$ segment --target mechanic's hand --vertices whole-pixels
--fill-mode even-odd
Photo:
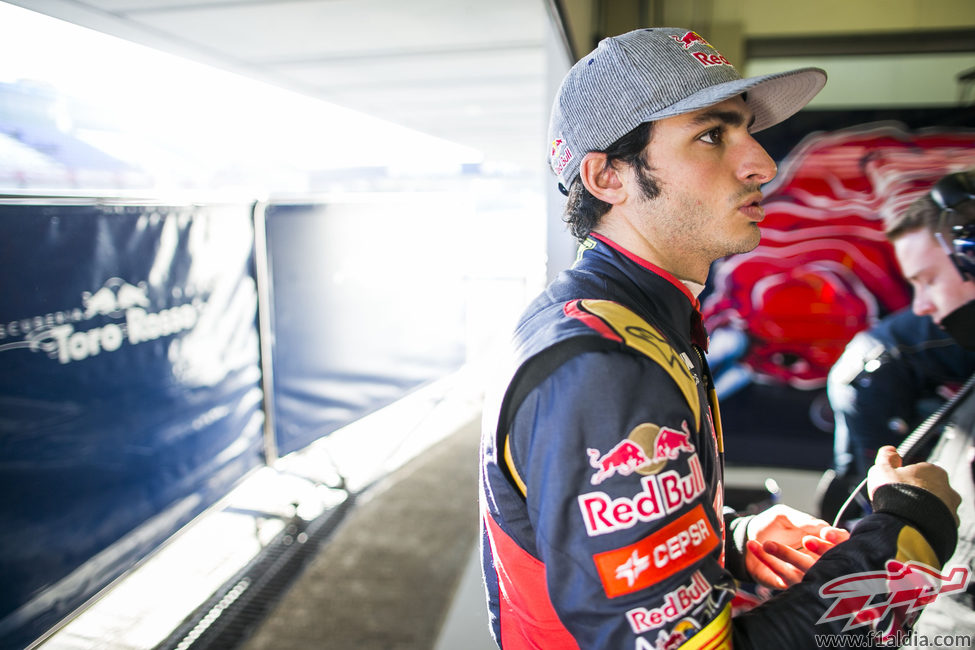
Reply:
[[[755,516],[748,524],[746,548],[746,568],[756,583],[775,589],[784,589],[801,581],[804,574],[819,558],[823,553],[849,538],[849,531],[830,526],[827,522],[787,506],[778,504]]]
[[[962,497],[949,485],[947,473],[944,469],[931,463],[923,462],[903,466],[903,462],[895,447],[888,445],[879,449],[875,462],[868,472],[868,491],[871,501],[877,488],[887,483],[905,483],[925,489],[935,495],[946,504],[958,523],[957,511]]]

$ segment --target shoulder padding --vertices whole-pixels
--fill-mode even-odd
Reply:
[[[508,455],[507,435],[514,415],[527,395],[558,368],[569,360],[585,352],[600,351],[620,351],[638,354],[653,361],[668,373],[680,390],[692,411],[696,428],[701,426],[701,405],[695,379],[686,363],[658,329],[626,307],[613,301],[584,299],[567,302],[562,309],[565,315],[585,324],[587,328],[578,328],[573,336],[560,340],[528,358],[520,365],[510,381],[501,404],[496,432],[497,449]],[[508,457],[508,462],[500,464],[507,469],[513,482],[524,492],[523,484]]]

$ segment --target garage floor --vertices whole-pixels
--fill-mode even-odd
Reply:
[[[477,552],[477,464],[478,422],[473,420],[364,492],[349,514],[243,647],[247,650],[359,649],[363,650],[497,650],[488,630]],[[728,467],[727,480],[729,487],[761,487],[769,477],[779,485],[781,501],[810,512],[819,473],[800,470]]]
[[[495,647],[488,631],[475,554],[477,531],[477,464],[478,422],[470,422],[360,495],[358,502],[243,648],[250,650],[328,649],[391,650],[454,648],[469,650]],[[454,596],[462,594],[463,598],[455,605]],[[445,638],[439,646],[442,627]]]

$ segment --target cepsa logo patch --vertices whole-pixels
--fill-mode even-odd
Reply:
[[[720,539],[712,527],[702,506],[698,506],[654,533],[633,544],[592,556],[608,599],[644,589],[688,567],[715,549],[720,543]]]

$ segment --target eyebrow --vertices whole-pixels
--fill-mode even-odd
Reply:
[[[728,125],[737,127],[743,125],[746,120],[746,116],[743,112],[726,110],[711,110],[696,114],[691,123],[695,126],[702,125],[716,120]],[[755,116],[751,114],[747,124],[749,129],[755,123]]]

